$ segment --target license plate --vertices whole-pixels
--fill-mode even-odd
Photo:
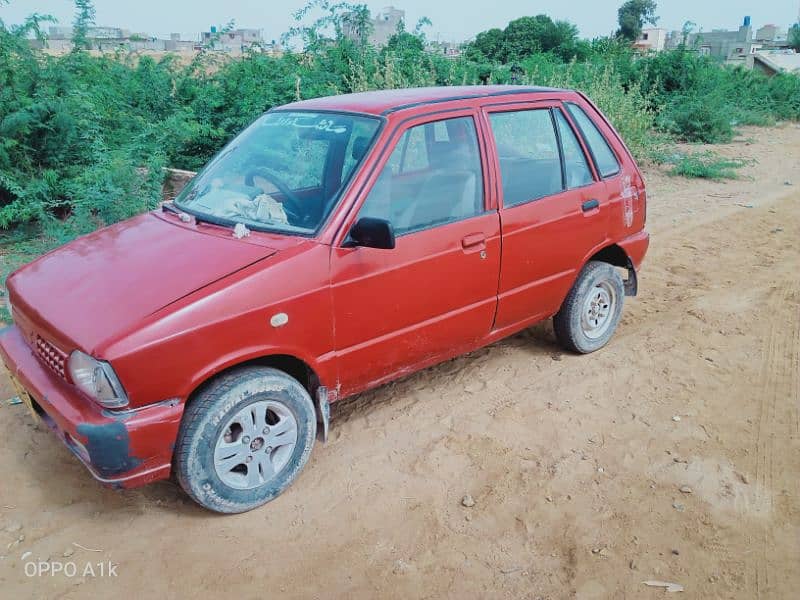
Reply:
[[[30,395],[10,371],[6,370],[8,376],[19,398],[28,409],[36,422],[40,422],[40,417],[33,406],[33,401]]]

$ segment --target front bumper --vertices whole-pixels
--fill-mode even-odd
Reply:
[[[110,487],[132,488],[170,476],[172,453],[183,410],[183,402],[178,399],[165,401],[137,409],[112,411],[102,408],[43,364],[34,353],[17,327],[12,325],[0,331],[0,357],[11,375],[31,396],[35,411],[49,427],[84,464],[98,481]]]

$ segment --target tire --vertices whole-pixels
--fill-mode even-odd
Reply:
[[[313,447],[316,434],[316,414],[310,395],[299,382],[285,373],[273,368],[252,366],[238,369],[222,375],[208,385],[186,408],[179,431],[174,456],[174,469],[178,483],[192,499],[205,508],[220,513],[241,513],[265,504],[281,494],[295,479],[306,463]]]
[[[624,299],[624,285],[619,272],[611,265],[605,262],[591,261],[584,266],[558,312],[554,317],[553,322],[557,340],[567,350],[583,354],[593,352],[606,345],[614,333],[621,317]]]

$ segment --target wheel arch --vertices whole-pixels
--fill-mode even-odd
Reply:
[[[619,245],[615,243],[611,243],[593,251],[593,253],[584,261],[584,265],[591,261],[596,261],[605,262],[614,266],[627,270],[628,275],[624,282],[625,295],[630,296],[636,296],[638,291],[638,284],[636,270],[633,261],[625,250]]]
[[[187,397],[187,405],[216,379],[236,369],[249,366],[258,366],[271,367],[281,371],[294,378],[306,389],[313,399],[317,389],[321,385],[319,376],[313,367],[306,361],[291,354],[281,353],[270,353],[262,355],[243,359],[227,365],[223,368],[206,374],[194,387]]]

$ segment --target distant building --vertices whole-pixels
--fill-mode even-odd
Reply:
[[[773,24],[767,24],[756,30],[754,39],[761,42],[770,42],[783,39],[786,39],[786,31]]]
[[[87,28],[86,38],[92,49],[99,50],[115,49],[129,40],[145,40],[146,36],[139,34],[132,34],[130,30],[114,27],[95,26]],[[74,27],[63,26],[51,26],[48,31],[46,47],[53,52],[58,53],[71,51],[73,46],[72,41],[74,34]]]
[[[371,28],[368,38],[370,44],[377,47],[382,47],[386,45],[391,37],[395,34],[400,23],[404,21],[405,17],[405,11],[388,6],[369,21]],[[361,33],[358,22],[354,18],[350,18],[353,14],[346,15],[343,21],[343,32],[345,36],[356,41],[361,38]]]
[[[204,48],[212,50],[224,52],[235,56],[240,55],[255,47],[262,47],[266,45],[262,34],[262,30],[258,29],[238,29],[227,31],[217,31],[217,28],[212,26],[209,31],[201,32],[201,43]]]
[[[736,31],[716,30],[705,32],[689,33],[686,37],[686,45],[696,50],[702,55],[711,56],[726,62],[734,64],[747,64],[748,60],[761,45],[754,42],[750,16],[745,16],[741,26]],[[672,32],[667,39],[666,47],[671,48],[677,47],[683,40],[683,34],[679,32]]]
[[[198,43],[194,41],[181,39],[181,34],[177,33],[171,33],[169,40],[164,40],[165,52],[190,53],[194,52],[198,48]]]
[[[776,25],[770,24],[762,27],[756,31],[755,40],[761,46],[761,50],[766,51],[782,51],[791,49],[790,43],[788,39],[789,29],[784,29]]]
[[[791,50],[773,50],[771,51],[760,51],[755,53],[753,57],[753,69],[771,76],[780,73],[794,73],[800,75],[800,55]]]
[[[227,32],[217,32],[215,28],[201,34],[201,42],[193,40],[182,40],[180,33],[171,33],[168,39],[162,39],[143,33],[133,33],[129,30],[115,27],[89,27],[86,36],[90,50],[98,52],[115,52],[120,51],[160,53],[175,53],[190,54],[209,49],[240,57],[247,49],[256,48],[274,54],[280,53],[280,47],[274,40],[268,44],[264,40],[260,29],[238,29]],[[37,39],[30,40],[33,46],[43,48],[54,55],[72,51],[74,31],[72,27],[50,27],[47,39],[43,42]]]
[[[130,30],[114,27],[109,27],[95,26],[87,28],[86,38],[91,39],[122,39],[129,38],[131,34]],[[54,40],[57,39],[70,39],[74,36],[74,31],[73,27],[65,26],[51,26],[49,29],[49,38]]]
[[[659,52],[665,49],[668,33],[666,29],[658,28],[647,28],[642,30],[641,34],[634,44],[634,48],[644,51],[652,51]]]
[[[463,44],[449,41],[430,41],[427,45],[426,49],[430,52],[443,55],[448,58],[457,58],[461,56],[463,51]]]

